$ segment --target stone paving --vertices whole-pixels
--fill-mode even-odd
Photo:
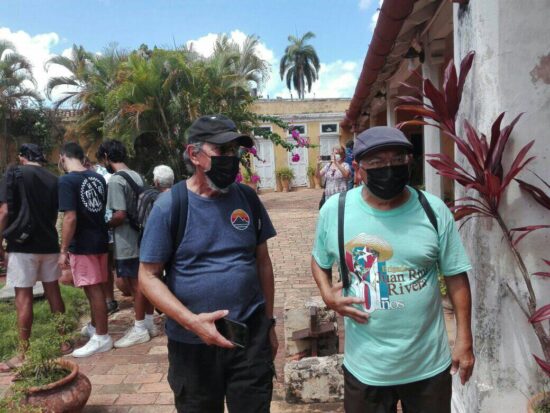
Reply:
[[[279,413],[302,412],[343,412],[342,403],[295,405],[284,403],[283,376],[284,356],[283,309],[286,299],[290,297],[304,298],[319,294],[310,272],[310,254],[313,241],[318,202],[321,196],[321,190],[302,189],[288,193],[268,193],[260,195],[278,232],[277,237],[268,242],[275,274],[275,314],[278,318],[276,329],[280,344],[279,351],[275,361],[277,377],[272,405],[272,412]],[[168,366],[167,359],[166,336],[162,334],[147,343],[124,349],[114,349],[108,352],[81,359],[76,359],[82,372],[88,376],[92,384],[92,393],[84,412],[89,413],[111,412],[122,413],[175,412],[172,393],[166,379]],[[118,339],[131,324],[133,317],[130,299],[123,297],[117,292],[122,310],[110,317],[109,328],[114,340]],[[6,389],[11,380],[11,375],[0,374],[0,394]],[[162,317],[157,317],[155,322],[162,326]]]

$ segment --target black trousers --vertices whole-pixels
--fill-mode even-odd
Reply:
[[[254,314],[247,323],[250,333],[250,340],[247,349],[225,349],[215,346],[208,346],[204,344],[187,344],[169,340],[168,345],[168,354],[169,362],[168,381],[174,394],[177,411],[187,413],[224,413],[224,398],[226,399],[228,411],[238,413],[254,413],[269,412],[272,395],[274,369],[269,338],[270,321],[266,318],[263,309]]]
[[[346,413],[396,413],[398,400],[401,401],[403,413],[450,413],[452,386],[450,367],[433,377],[423,380],[407,384],[390,386],[371,386],[358,381],[343,365],[344,375],[344,405]]]

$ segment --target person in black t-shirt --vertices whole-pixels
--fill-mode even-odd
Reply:
[[[113,342],[108,332],[107,308],[104,295],[103,284],[107,281],[108,239],[107,227],[104,220],[107,190],[104,178],[96,172],[86,169],[83,164],[84,156],[83,150],[77,143],[69,142],[62,147],[60,154],[60,163],[67,174],[59,178],[59,210],[64,212],[63,220],[61,250],[59,263],[62,268],[66,268],[70,265],[75,287],[83,287],[90,304],[93,331],[87,344],[72,353],[73,357],[86,357],[96,353],[108,351],[113,347]]]
[[[57,313],[64,313],[65,309],[59,287],[60,270],[57,263],[59,254],[58,235],[55,227],[57,215],[57,177],[42,167],[41,163],[46,162],[40,147],[34,144],[22,144],[19,153],[19,168],[23,177],[23,183],[33,225],[29,238],[22,243],[7,241],[7,286],[15,287],[15,299],[18,328],[23,352],[0,364],[0,372],[7,372],[21,365],[31,332],[33,317],[33,287],[37,281],[41,281],[52,312]],[[10,188],[13,192],[13,199],[8,200],[8,184],[5,176],[0,186],[0,235],[16,219],[21,201],[20,187]],[[4,252],[0,246],[0,252],[5,256]],[[70,350],[68,345],[63,350]]]

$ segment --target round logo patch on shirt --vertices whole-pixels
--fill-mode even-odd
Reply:
[[[239,230],[245,230],[249,227],[250,223],[250,218],[247,212],[242,209],[237,209],[232,212],[231,217],[231,223],[233,227]]]
[[[87,177],[82,181],[80,189],[80,195],[82,203],[87,210],[93,213],[100,212],[103,207],[104,187],[100,180],[95,177],[91,176]]]

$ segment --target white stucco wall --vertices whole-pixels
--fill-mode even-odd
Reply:
[[[469,50],[476,50],[474,65],[466,84],[458,124],[460,132],[463,118],[468,118],[477,129],[489,135],[492,122],[501,111],[508,112],[503,124],[508,124],[518,112],[526,112],[513,133],[508,152],[514,155],[530,140],[537,139],[531,151],[538,158],[529,167],[550,183],[550,66],[545,81],[543,67],[532,76],[532,72],[541,62],[541,58],[550,54],[550,3],[546,0],[471,0],[466,7],[455,5],[454,16],[455,61],[459,62]],[[477,362],[471,383],[464,387],[454,381],[453,407],[455,412],[503,412],[526,412],[527,396],[541,390],[544,376],[533,360],[531,352],[542,356],[540,345],[531,327],[506,288],[506,282],[525,300],[526,296],[525,285],[496,223],[487,219],[470,220],[461,232],[474,267],[470,277],[473,293],[473,321]],[[520,192],[516,183],[512,183],[501,204],[501,213],[510,228],[550,222],[550,212]],[[520,247],[530,272],[548,270],[540,258],[550,259],[550,230],[542,230],[532,234],[521,242]],[[539,306],[550,302],[550,281],[532,276]],[[539,183],[532,174],[526,171],[519,176],[528,182]],[[503,162],[507,168],[513,158],[509,154]],[[457,186],[457,198],[463,195],[463,187]]]

